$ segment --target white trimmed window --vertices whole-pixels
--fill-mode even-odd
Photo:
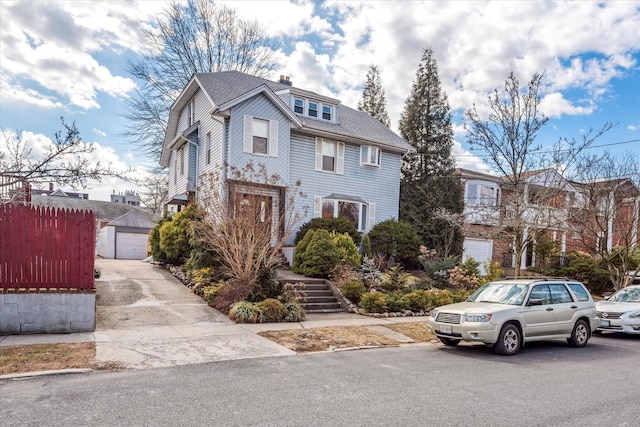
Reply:
[[[208,166],[211,162],[211,133],[209,132],[206,137],[206,163]]]
[[[499,189],[497,184],[488,182],[476,182],[470,181],[466,183],[465,194],[465,204],[469,206],[477,206],[481,205],[486,206],[497,206],[499,203]]]
[[[315,170],[320,171],[338,174],[343,174],[344,170],[344,144],[345,143],[318,138],[316,140],[316,147]]]
[[[332,108],[331,106],[323,105],[322,108],[322,119],[325,120],[331,121],[332,119]]]
[[[311,117],[318,117],[318,103],[313,101],[309,101],[308,104],[308,106],[307,115]]]
[[[381,151],[378,147],[370,146],[361,146],[361,152],[360,161],[361,165],[375,166],[379,167],[381,163]]]
[[[314,217],[333,218],[343,218],[353,223],[357,230],[362,231],[368,230],[373,226],[375,219],[375,204],[346,200],[327,198],[316,196],[314,199]]]
[[[278,122],[273,120],[267,120],[245,115],[244,120],[243,152],[257,155],[274,157],[278,157]]]
[[[335,122],[335,106],[330,104],[325,104],[321,102],[313,100],[295,97],[293,97],[293,104],[292,106],[294,113],[324,120],[326,121]]]
[[[195,119],[195,99],[191,99],[187,105],[187,107],[188,127],[194,124],[196,120]]]
[[[305,102],[304,99],[298,98],[294,98],[294,112],[297,114],[304,114],[304,106]]]
[[[181,176],[184,175],[185,159],[185,155],[184,150],[185,152],[185,146],[183,146],[179,149],[180,161],[180,174]]]

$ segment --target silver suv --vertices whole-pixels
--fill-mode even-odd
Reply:
[[[474,342],[481,342],[494,348],[497,353],[505,355],[515,355],[526,342],[566,338],[569,344],[576,347],[584,347],[598,324],[594,302],[589,292],[582,283],[565,278],[538,278],[534,279],[508,279],[487,283],[476,291],[464,302],[442,306],[432,310],[428,322],[428,329],[446,345],[455,346],[462,340]]]

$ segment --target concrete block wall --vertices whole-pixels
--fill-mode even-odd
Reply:
[[[94,331],[96,320],[96,294],[0,294],[0,334],[54,333],[68,333]]]

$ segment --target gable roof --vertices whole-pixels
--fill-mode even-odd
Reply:
[[[131,211],[124,214],[112,221],[107,224],[110,226],[116,226],[137,228],[141,228],[150,229],[154,227],[155,223],[143,217],[136,212]]]
[[[230,108],[253,94],[264,93],[299,127],[301,123],[301,131],[319,136],[347,139],[356,143],[364,143],[369,142],[380,145],[384,148],[398,152],[406,152],[412,149],[411,145],[378,120],[366,113],[342,105],[336,100],[338,123],[334,123],[309,117],[296,115],[285,102],[275,100],[272,95],[285,93],[299,93],[320,99],[330,99],[325,96],[236,71],[224,71],[213,73],[198,73],[194,75],[171,108],[167,132],[160,162],[165,167],[168,163],[168,148],[171,141],[178,137],[176,132],[180,110],[199,89],[203,91],[211,103],[212,113],[219,109]]]

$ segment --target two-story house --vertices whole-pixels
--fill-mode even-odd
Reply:
[[[560,255],[572,250],[581,250],[596,256],[601,250],[609,250],[618,245],[638,245],[640,206],[640,191],[629,179],[583,183],[568,181],[553,169],[532,171],[523,174],[522,188],[515,192],[507,178],[463,169],[457,169],[464,191],[465,213],[463,259],[469,256],[481,262],[488,260],[496,261],[506,268],[515,267],[514,228],[521,227],[524,246],[520,267],[524,269],[537,265],[535,245],[544,236],[546,242],[555,242]]]
[[[367,114],[342,105],[340,100],[295,87],[287,77],[275,82],[234,71],[224,72],[195,74],[171,107],[160,164],[169,169],[169,206],[183,204],[198,198],[203,176],[211,172],[221,173],[221,191],[258,192],[264,196],[269,212],[281,212],[286,190],[299,182],[298,190],[305,196],[296,199],[298,212],[308,212],[293,229],[314,217],[343,217],[353,222],[358,230],[366,232],[377,222],[398,216],[401,157],[411,148],[409,144],[376,119]],[[230,168],[241,168],[250,163],[263,165],[269,175],[277,174],[281,179],[275,186],[252,188],[245,183],[232,186]]]

